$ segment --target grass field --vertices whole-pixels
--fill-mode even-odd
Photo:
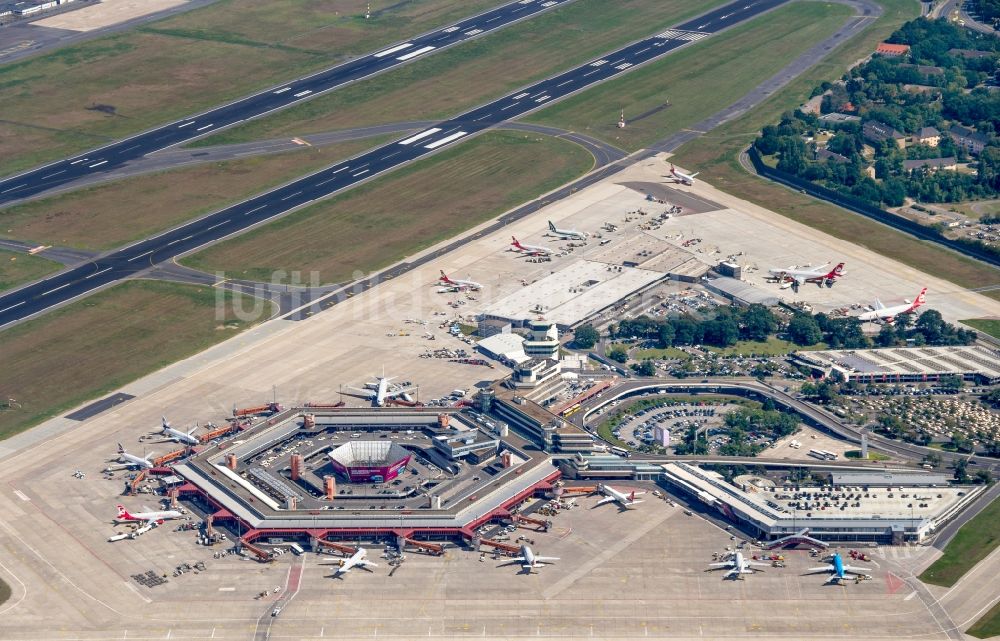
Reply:
[[[782,340],[772,336],[766,341],[761,342],[753,341],[740,341],[731,347],[723,348],[705,347],[707,349],[725,356],[741,355],[746,356],[756,355],[769,356],[779,356],[788,354],[794,351],[819,350],[826,349],[826,345],[822,343],[807,347],[801,346],[786,340]]]
[[[21,284],[35,280],[60,269],[62,265],[37,256],[0,250],[0,292],[12,288]]]
[[[129,31],[58,49],[54,52],[0,67],[0,114],[0,176],[78,152],[183,116],[379,48],[383,44],[415,35],[498,4],[497,0],[415,0],[407,2],[375,0],[372,20],[362,19],[367,0],[225,0]],[[91,107],[104,104],[114,109],[112,116]]]
[[[1000,544],[1000,529],[996,528],[1000,520],[1000,500],[994,500],[991,504],[960,528],[957,534],[947,545],[942,556],[918,577],[923,582],[946,587],[951,587],[970,569],[989,554]]]
[[[889,456],[869,450],[867,460],[876,461],[883,461],[890,460]],[[852,459],[861,459],[861,450],[849,450],[844,452],[845,458]]]
[[[807,99],[812,88],[823,80],[832,80],[842,75],[848,66],[867,55],[898,26],[919,13],[919,4],[910,0],[883,0],[884,14],[871,28],[835,50],[821,63],[747,114],[727,123],[680,148],[674,158],[678,164],[701,171],[706,179],[719,188],[834,236],[845,239],[906,264],[922,269],[933,264],[935,275],[965,287],[981,287],[987,284],[1000,282],[1000,272],[979,262],[917,240],[847,211],[750,175],[739,165],[738,155],[753,140],[763,125],[777,122],[782,112],[800,105]],[[993,298],[1000,299],[1000,291],[983,292]]]
[[[239,126],[194,143],[198,145],[249,141],[406,120],[444,118],[502,95],[531,82],[591,59],[719,4],[723,0],[698,0],[686,3],[675,0],[578,0],[554,13],[540,16],[505,29],[488,37],[435,55],[294,107]],[[618,109],[616,105],[604,116],[613,120]]]
[[[959,322],[976,330],[997,338],[1000,338],[1000,320],[992,319],[968,319],[959,321]]]
[[[316,272],[324,284],[354,279],[356,271],[370,272],[494,217],[514,206],[563,184],[593,167],[593,158],[582,148],[560,139],[512,132],[490,132],[445,152],[394,172],[324,202],[299,210],[270,224],[184,259],[184,264],[209,271],[224,270],[234,277],[268,280],[276,270]]]
[[[986,639],[992,637],[1000,636],[1000,603],[998,603],[990,610],[971,627],[965,632],[970,635],[982,639]]]
[[[249,324],[229,318],[216,319],[216,289],[158,282],[129,281],[0,333],[0,350],[4,355],[4,366],[0,370],[0,385],[5,399],[14,398],[14,409],[0,411],[0,439],[7,438],[39,422],[128,383],[150,372],[198,352],[245,329]]]
[[[289,152],[200,165],[127,178],[33,201],[0,211],[0,235],[39,243],[99,250],[114,248],[234,203],[371,147],[386,137],[340,143],[324,147],[311,147]]]
[[[840,27],[853,10],[845,6],[812,2],[787,5],[747,23],[683,49],[612,82],[604,83],[528,117],[530,121],[587,133],[630,151],[642,148],[701,120],[706,116],[734,102],[778,71],[791,60]],[[624,129],[617,128],[618,110],[623,106],[629,125]],[[655,112],[637,120],[640,115]]]

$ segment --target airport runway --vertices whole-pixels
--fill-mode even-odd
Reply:
[[[10,206],[37,199],[134,176],[209,163],[220,162],[293,151],[309,146],[320,147],[347,141],[359,140],[390,134],[400,135],[406,132],[416,132],[435,125],[436,121],[408,121],[311,134],[293,138],[285,138],[193,148],[171,148],[129,161],[114,170],[84,176],[56,188],[9,203]],[[596,166],[600,167],[625,157],[625,152],[605,142],[587,135],[559,128],[528,123],[509,122],[502,125],[502,129],[532,132],[565,139],[580,145],[589,151],[595,158]]]
[[[502,28],[574,0],[517,0],[451,25],[388,47],[379,51],[238,100],[195,116],[184,118],[83,154],[59,161],[0,181],[0,205],[46,191],[96,172],[107,172],[144,155],[198,138],[250,119],[285,108],[347,84],[399,66],[462,42]]]
[[[595,84],[618,76],[633,68],[782,5],[787,0],[736,0],[699,17],[617,50],[603,57],[537,83],[415,134],[372,150],[212,214],[108,254],[91,262],[13,291],[0,298],[0,328],[26,319],[168,260],[205,246],[360,183],[399,166],[429,155],[508,120],[514,119]]]

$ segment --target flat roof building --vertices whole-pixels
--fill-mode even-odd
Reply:
[[[769,292],[743,281],[725,277],[703,280],[704,286],[710,291],[741,305],[761,304],[767,306],[779,305],[780,299]]]
[[[814,372],[825,375],[837,374],[846,381],[857,381],[863,383],[884,383],[937,381],[943,376],[961,376],[964,380],[989,384],[1000,383],[1000,351],[980,345],[960,346],[896,348],[880,349],[806,351],[797,352],[792,359],[811,368]]]
[[[807,527],[811,536],[826,542],[869,542],[883,544],[920,543],[957,514],[983,490],[983,486],[958,488],[940,487],[931,492],[917,490],[904,499],[901,495],[890,497],[889,492],[880,490],[865,496],[862,486],[830,486],[823,488],[814,486],[759,488],[754,492],[747,492],[725,481],[720,475],[686,463],[672,462],[663,465],[665,482],[673,489],[684,492],[735,522],[762,541],[772,541],[798,533]],[[921,481],[915,488],[928,486]]]

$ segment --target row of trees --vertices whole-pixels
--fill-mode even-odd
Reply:
[[[764,341],[779,328],[778,319],[771,310],[761,304],[754,304],[744,308],[734,306],[718,307],[711,318],[702,320],[686,317],[666,319],[654,319],[647,316],[624,320],[608,328],[611,338],[642,338],[655,340],[660,347],[705,344],[720,347],[730,346],[741,340]]]
[[[622,321],[608,329],[612,338],[654,340],[660,348],[704,344],[725,348],[740,340],[763,341],[782,328],[790,341],[805,348],[824,341],[830,349],[861,349],[871,347],[891,347],[911,343],[917,346],[967,345],[975,341],[978,333],[947,323],[937,310],[928,310],[916,317],[911,313],[896,317],[894,325],[884,324],[873,340],[865,335],[861,322],[855,318],[832,317],[826,314],[795,313],[783,328],[774,313],[762,305],[755,304],[745,308],[733,306],[719,308],[713,318],[701,321],[685,317],[669,319],[654,319],[646,316]],[[601,336],[590,324],[577,328],[574,338],[575,346],[582,349],[592,348]],[[615,347],[608,351],[608,357],[624,364],[629,357],[623,347]],[[650,362],[638,373],[650,376],[655,375],[655,369]]]

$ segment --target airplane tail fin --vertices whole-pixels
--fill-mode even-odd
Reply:
[[[552,231],[556,231],[556,228],[554,224],[550,221],[548,221],[548,226],[551,232]]]
[[[122,444],[119,441],[117,444],[117,450],[119,454],[121,454],[125,453],[125,449]]]
[[[118,518],[124,518],[129,519],[133,518],[126,509],[123,505],[116,505],[117,513]]]
[[[170,428],[170,424],[169,421],[164,417],[166,416],[161,416],[161,429],[164,431],[169,428]]]
[[[913,304],[913,310],[920,306],[926,303],[926,293],[927,289],[925,286],[920,292],[916,298]]]
[[[841,262],[836,265],[826,276],[827,279],[833,280],[843,275],[844,262]]]

